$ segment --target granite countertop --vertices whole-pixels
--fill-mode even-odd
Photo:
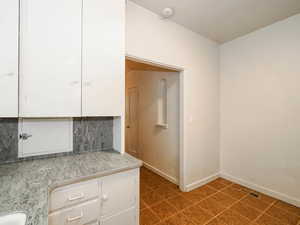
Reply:
[[[57,187],[73,183],[80,181],[108,175],[126,170],[140,167],[143,163],[127,154],[122,155],[114,151],[104,151],[100,152],[87,153],[76,155],[34,160],[8,164],[0,165],[0,214],[21,211],[27,214],[27,225],[48,225],[48,197],[50,191]]]

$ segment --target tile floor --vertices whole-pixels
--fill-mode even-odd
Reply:
[[[300,208],[288,204],[244,187],[221,178],[216,179],[208,184],[190,192],[186,193],[180,191],[177,186],[148,170],[143,167],[141,170],[141,199],[140,204],[141,208],[140,225],[249,225],[300,225]]]

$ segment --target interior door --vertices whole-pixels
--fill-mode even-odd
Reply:
[[[82,0],[22,0],[20,8],[20,110],[20,117],[70,117],[81,116],[81,40]]]
[[[135,157],[139,157],[138,144],[138,104],[139,98],[137,86],[132,88],[129,88],[127,91],[126,114],[126,152],[134,156]]]
[[[19,24],[19,0],[1,0],[0,3],[0,117],[18,117],[18,30]]]

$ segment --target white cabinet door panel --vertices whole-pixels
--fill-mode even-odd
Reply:
[[[19,15],[19,0],[1,0],[0,3],[0,117],[18,117],[18,49]]]
[[[135,208],[133,208],[120,214],[109,218],[105,220],[101,223],[99,224],[104,225],[137,225],[137,216],[136,218],[137,212]]]
[[[125,172],[105,177],[102,180],[102,210],[101,217],[108,217],[119,213],[123,211],[131,208],[136,206],[137,199],[138,185],[138,179],[137,170],[131,170],[133,171]]]
[[[73,151],[73,120],[69,118],[61,118],[33,119],[21,119],[19,123],[19,133],[29,137],[24,139],[19,139],[19,157],[24,157],[42,155],[58,153],[67,152]]]
[[[21,12],[20,49],[21,53],[20,58],[20,116],[25,117],[41,117],[54,116],[58,117],[77,116],[81,116],[81,30],[82,8],[82,0],[22,0],[20,8]]]
[[[83,80],[82,111],[83,116],[121,116],[124,106],[125,66],[125,0],[110,0],[105,2],[97,0],[85,0],[83,6],[83,72],[82,76]]]

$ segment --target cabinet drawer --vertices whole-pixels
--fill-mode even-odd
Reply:
[[[53,213],[49,215],[49,225],[83,225],[88,224],[94,222],[95,222],[96,225],[99,218],[100,204],[100,203],[98,199],[96,199],[79,205]]]
[[[99,188],[97,179],[92,181],[84,182],[67,186],[54,190],[51,194],[50,203],[50,211],[52,211],[65,207],[85,201],[99,196]]]
[[[102,210],[101,214],[102,218],[111,216],[136,206],[137,198],[137,193],[138,189],[137,178],[138,180],[137,170],[133,170],[131,171],[117,174],[105,177],[102,180]]]
[[[107,219],[103,220],[100,224],[101,225],[137,225],[138,221],[137,220],[137,213],[136,208],[133,208],[129,210],[115,216],[113,216]]]

